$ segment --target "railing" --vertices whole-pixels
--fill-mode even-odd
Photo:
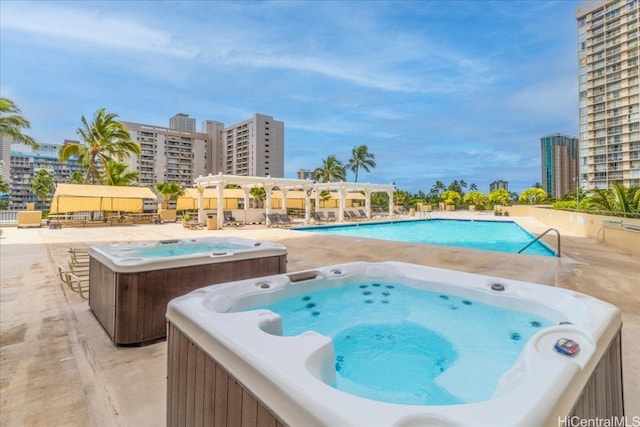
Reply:
[[[553,228],[549,228],[531,242],[518,251],[518,253],[521,253],[536,242],[538,241],[550,231],[554,231],[557,235],[557,248],[556,257],[560,257],[561,255],[561,238],[560,233],[557,229]]]

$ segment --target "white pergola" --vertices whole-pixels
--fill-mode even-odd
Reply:
[[[198,189],[213,187],[217,188],[217,216],[218,228],[222,228],[224,223],[223,208],[223,193],[225,186],[232,184],[240,187],[244,192],[244,209],[247,210],[249,206],[250,191],[254,188],[264,188],[266,195],[265,213],[267,217],[266,221],[268,225],[268,216],[271,212],[272,191],[277,188],[282,192],[282,206],[286,213],[287,205],[287,192],[291,190],[303,190],[305,194],[305,223],[310,223],[311,201],[311,194],[315,193],[316,206],[319,206],[321,191],[337,191],[339,196],[339,204],[338,221],[344,221],[344,211],[347,193],[362,191],[365,195],[365,210],[368,218],[371,218],[371,194],[377,192],[386,192],[389,197],[389,215],[393,213],[393,192],[396,188],[391,184],[379,184],[340,182],[317,183],[307,179],[306,180],[251,176],[225,175],[221,173],[217,175],[200,176],[193,181]],[[203,206],[203,192],[199,190],[198,207],[198,222],[205,223],[205,216]]]

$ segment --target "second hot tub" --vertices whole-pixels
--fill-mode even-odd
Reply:
[[[114,343],[119,345],[142,344],[158,341],[166,337],[166,324],[165,315],[168,301],[203,286],[231,281],[285,273],[287,250],[284,245],[232,237],[207,237],[201,238],[168,240],[148,242],[122,243],[94,246],[89,249],[90,261],[90,276],[89,307]]]

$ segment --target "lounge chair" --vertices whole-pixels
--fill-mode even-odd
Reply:
[[[265,218],[267,219],[268,225],[270,227],[278,227],[280,224],[280,219],[279,214],[271,213],[273,214],[265,214]]]
[[[72,248],[68,250],[67,267],[60,265],[58,267],[58,272],[61,282],[74,292],[78,293],[83,299],[88,299],[89,295],[89,285],[90,267],[88,251],[85,249],[77,249]]]
[[[358,221],[362,219],[358,214],[353,211],[345,211],[344,213],[347,218],[353,221]]]
[[[224,219],[224,225],[235,226],[243,226],[244,224],[243,222],[239,221],[236,220],[231,211],[225,210],[223,211]]]
[[[321,223],[324,221],[321,215],[317,212],[312,212],[311,214],[311,218],[317,223]]]
[[[293,222],[290,217],[286,214],[279,214],[279,220],[281,225],[284,226],[292,226],[293,224]]]
[[[328,220],[331,221],[337,221],[337,216],[336,218],[335,212],[331,211],[329,211],[328,213],[327,211]]]
[[[365,220],[369,219],[366,212],[363,209],[359,209],[358,212],[361,219]]]

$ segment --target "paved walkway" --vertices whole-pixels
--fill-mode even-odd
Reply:
[[[3,427],[51,425],[62,426],[157,426],[165,424],[166,342],[161,342],[143,347],[119,348],[114,346],[90,311],[87,302],[59,284],[56,265],[65,259],[67,247],[85,247],[100,243],[178,238],[188,236],[236,236],[282,243],[288,247],[288,272],[358,260],[369,261],[396,260],[560,286],[587,293],[617,305],[623,312],[623,352],[625,397],[627,416],[640,415],[640,307],[640,260],[587,239],[563,234],[563,258],[529,256],[331,236],[260,227],[245,227],[220,230],[187,230],[177,224],[164,224],[97,228],[29,229],[4,228],[0,244],[0,423]],[[533,233],[539,233],[547,228],[526,218],[509,218],[516,220]],[[552,237],[548,245],[556,246]]]

